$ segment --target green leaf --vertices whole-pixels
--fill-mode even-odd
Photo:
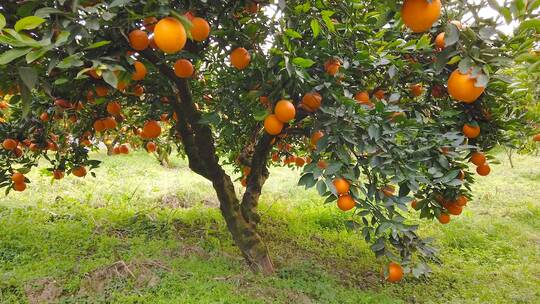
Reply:
[[[65,14],[65,13],[55,8],[47,7],[43,8],[41,8],[35,11],[34,15],[40,17],[44,18],[48,17],[52,14]]]
[[[105,41],[101,41],[94,43],[86,48],[87,49],[93,49],[101,47],[107,45],[111,43],[111,41],[103,40]]]
[[[5,27],[6,23],[6,20],[3,14],[0,13],[0,30],[1,30]]]
[[[102,76],[103,76],[103,80],[108,83],[108,84],[114,88],[116,88],[118,85],[118,79],[114,72],[110,70],[108,70],[104,72]]]
[[[4,65],[9,63],[16,59],[25,55],[31,51],[31,48],[26,48],[24,49],[12,49],[7,51],[0,55],[0,65]]]
[[[319,22],[315,19],[312,19],[310,23],[311,28],[313,33],[314,38],[317,38],[320,33],[320,26]]]
[[[445,32],[444,38],[445,46],[448,47],[453,45],[458,42],[459,38],[459,30],[456,25],[452,24],[453,23],[448,23],[446,27]]]
[[[119,6],[123,6],[131,2],[131,0],[117,0],[113,1],[110,5],[109,3],[109,8],[117,7]]]
[[[21,19],[17,21],[14,27],[15,31],[19,32],[22,30],[30,30],[36,28],[44,22],[46,21],[46,20],[40,17],[34,16],[30,16]]]
[[[294,64],[303,68],[308,68],[314,65],[315,63],[316,62],[310,59],[307,59],[299,57],[297,57],[292,60],[293,64]]]
[[[40,58],[47,53],[50,49],[51,48],[42,48],[34,50],[33,50],[26,55],[26,61],[28,64],[31,63]]]
[[[56,39],[55,44],[56,46],[60,46],[64,44],[64,43],[68,41],[70,34],[70,32],[66,31],[61,31],[57,38]]]
[[[18,70],[19,75],[21,79],[28,89],[30,90],[34,89],[38,81],[38,75],[36,70],[32,67],[20,67]]]
[[[287,29],[285,32],[286,35],[292,38],[302,39],[303,38],[301,34],[296,31],[291,29]]]
[[[60,78],[56,80],[55,80],[53,84],[56,85],[61,85],[67,83],[69,80],[65,78]]]

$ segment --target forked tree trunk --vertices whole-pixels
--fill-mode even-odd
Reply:
[[[255,224],[249,223],[243,216],[239,202],[235,192],[233,183],[226,174],[220,179],[213,182],[213,186],[216,191],[220,204],[220,209],[229,230],[235,243],[238,247],[246,260],[253,271],[265,274],[270,274],[274,273],[274,267],[270,257],[267,247],[256,230]]]

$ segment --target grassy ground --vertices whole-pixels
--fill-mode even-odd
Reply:
[[[540,303],[540,157],[516,157],[514,170],[506,163],[494,167],[491,176],[482,179],[475,188],[476,198],[458,219],[445,226],[429,222],[423,223],[422,235],[435,237],[444,265],[434,267],[434,273],[429,282],[410,278],[399,284],[387,284],[381,281],[379,272],[384,261],[377,261],[359,235],[346,229],[343,223],[350,215],[338,212],[334,206],[323,206],[321,198],[313,191],[305,191],[295,186],[295,174],[286,169],[275,169],[265,189],[261,210],[263,220],[261,231],[268,243],[278,270],[276,276],[264,277],[249,273],[232,242],[217,209],[217,203],[209,183],[188,171],[184,162],[175,159],[175,169],[163,169],[148,155],[137,153],[127,156],[113,157],[97,156],[105,161],[96,178],[77,179],[72,176],[51,185],[50,178],[35,170],[30,176],[33,182],[25,193],[14,193],[0,199],[0,303],[37,303],[51,301],[63,303]]]

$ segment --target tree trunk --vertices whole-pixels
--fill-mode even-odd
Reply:
[[[246,260],[253,271],[265,274],[272,274],[275,270],[269,254],[268,249],[257,231],[254,223],[249,223],[242,214],[240,204],[235,192],[233,184],[229,176],[223,173],[222,177],[213,181],[213,186],[220,202],[220,209],[235,243],[238,247]]]

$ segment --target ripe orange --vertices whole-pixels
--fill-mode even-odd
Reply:
[[[410,29],[414,32],[417,33],[428,31],[432,26],[438,19],[440,15],[441,11],[441,5],[440,0],[432,0],[431,3],[426,0],[405,0],[402,7],[401,12],[402,19],[404,24]]]
[[[338,72],[341,65],[340,61],[334,58],[327,60],[324,65],[325,72],[332,76],[336,75]]]
[[[449,215],[445,213],[441,213],[439,217],[438,216],[438,221],[442,224],[446,224],[450,222],[450,215]]]
[[[294,106],[290,101],[286,100],[280,100],[276,105],[274,110],[275,114],[275,115],[281,122],[286,123],[287,123],[295,118],[296,114],[296,110]]]
[[[322,160],[320,160],[317,162],[317,166],[321,169],[326,169],[328,165],[326,161]]]
[[[131,47],[136,50],[140,51],[144,50],[148,47],[149,43],[148,37],[147,33],[141,30],[133,30],[129,35],[129,42]]]
[[[467,205],[468,200],[466,196],[464,196],[462,195],[458,197],[455,202],[458,206],[462,206],[462,207],[466,205]]]
[[[127,145],[125,144],[123,144],[119,146],[119,152],[122,154],[129,154],[129,149]]]
[[[58,169],[53,171],[53,178],[57,180],[63,179],[65,174],[63,170],[60,170]]]
[[[102,120],[102,123],[105,129],[115,129],[117,125],[117,123],[114,117],[107,117]]]
[[[487,160],[485,155],[481,152],[473,152],[471,155],[470,161],[477,166],[483,165],[486,161]]]
[[[25,177],[22,173],[18,172],[12,174],[11,179],[13,183],[23,183],[25,181]]]
[[[449,213],[456,216],[461,214],[462,213],[463,207],[459,205],[456,203],[452,203],[447,206],[447,208]]]
[[[98,86],[95,88],[96,94],[99,97],[104,97],[108,95],[109,91],[109,89],[107,87],[103,86]]]
[[[121,111],[121,107],[119,103],[115,101],[108,103],[106,108],[108,113],[115,116],[119,115]]]
[[[116,155],[120,154],[120,148],[119,146],[115,146],[112,151],[113,156],[114,155]]]
[[[337,203],[338,207],[343,211],[348,211],[352,209],[356,206],[356,204],[354,200],[350,195],[346,194],[347,195],[343,195],[338,198]]]
[[[246,7],[246,10],[250,13],[254,14],[258,13],[259,9],[259,3],[255,2],[249,2]]]
[[[381,89],[377,90],[373,95],[378,99],[381,100],[385,98],[385,91]]]
[[[251,60],[251,57],[248,51],[244,48],[237,48],[231,53],[230,58],[231,64],[236,68],[240,70],[242,70],[246,68],[249,64]]]
[[[448,92],[452,98],[465,103],[471,103],[477,100],[484,91],[486,87],[475,87],[476,82],[475,78],[470,77],[470,73],[463,74],[456,68],[451,74],[448,80]]]
[[[303,108],[308,112],[316,112],[321,106],[322,101],[322,97],[319,93],[315,92],[311,92],[304,95],[301,103]]]
[[[22,192],[25,191],[26,187],[26,185],[23,181],[22,183],[16,183],[13,185],[13,189],[18,192]]]
[[[167,17],[168,18],[161,19],[156,25],[154,29],[154,34],[153,38],[155,43],[159,49],[166,53],[176,53],[184,48],[187,40],[187,37],[185,29],[181,22],[175,18]]]
[[[489,165],[486,162],[485,164],[479,165],[476,170],[479,175],[481,176],[485,176],[489,175],[491,170]]]
[[[277,153],[273,153],[272,156],[272,161],[277,162],[281,161],[280,160],[279,154]]]
[[[533,138],[533,141],[538,142],[540,141],[540,134],[536,134]]]
[[[201,42],[207,39],[210,33],[210,26],[206,20],[202,18],[198,17],[196,17],[191,20],[192,24],[191,33],[193,40]]]
[[[342,178],[337,178],[333,180],[333,184],[336,190],[336,191],[339,195],[346,194],[349,192],[350,188],[350,184],[346,179]]]
[[[78,177],[82,177],[86,176],[87,172],[86,168],[82,166],[79,166],[72,169],[73,176],[74,175]]]
[[[394,262],[390,262],[388,266],[388,275],[386,278],[387,281],[393,283],[400,281],[403,277],[403,268],[398,264]]]
[[[367,105],[372,108],[373,104],[370,100],[369,93],[365,91],[361,91],[363,92],[357,92],[359,93],[355,94],[354,99],[360,104]]]
[[[151,139],[159,137],[161,133],[161,127],[157,121],[153,120],[150,120],[145,123],[143,127],[141,137]]]
[[[417,210],[417,206],[418,208],[417,204],[418,204],[417,200],[413,200],[412,202],[411,200],[411,207],[416,210]]]
[[[9,108],[9,104],[6,102],[2,101],[1,103],[0,101],[0,110],[4,110]],[[0,94],[0,98],[2,98],[1,96]]]
[[[304,158],[300,157],[296,157],[295,160],[295,165],[298,167],[303,167],[305,165],[306,161]]]
[[[174,65],[174,71],[177,77],[182,78],[189,78],[193,75],[194,71],[193,65],[192,64],[189,60],[185,59],[178,59]]]
[[[133,89],[133,93],[135,96],[139,96],[139,97],[143,95],[145,91],[143,86],[139,85],[135,85]]]
[[[278,119],[276,115],[271,114],[266,117],[264,121],[264,128],[267,133],[271,135],[276,135],[280,134],[283,128],[283,123]]]
[[[260,96],[259,99],[260,103],[266,107],[270,106],[269,105],[269,101],[270,102],[268,97],[266,96]]]
[[[48,113],[47,112],[43,112],[40,116],[40,120],[43,122],[48,122],[50,119],[50,117]]]
[[[444,49],[445,47],[445,34],[443,31],[436,36],[435,43],[435,45],[437,49]]]
[[[132,75],[131,79],[135,81],[139,81],[144,79],[147,73],[147,70],[145,66],[142,62],[138,61],[135,61],[134,65],[135,71]]]
[[[149,142],[146,144],[146,148],[148,153],[152,153],[156,151],[156,144],[153,142]]]
[[[414,84],[410,86],[410,88],[412,95],[416,97],[420,96],[423,92],[424,90],[421,84]]]
[[[7,138],[9,139],[5,139],[2,144],[3,148],[7,150],[14,150],[17,146],[17,141],[16,141],[13,139]]]
[[[477,125],[464,124],[462,131],[466,138],[475,138],[479,136],[480,134],[480,127]]]
[[[106,128],[106,127],[103,120],[99,119],[93,123],[93,126],[96,132],[101,132],[105,130]]]
[[[314,147],[316,147],[318,142],[324,135],[324,133],[320,130],[313,133],[310,139],[311,145]]]

